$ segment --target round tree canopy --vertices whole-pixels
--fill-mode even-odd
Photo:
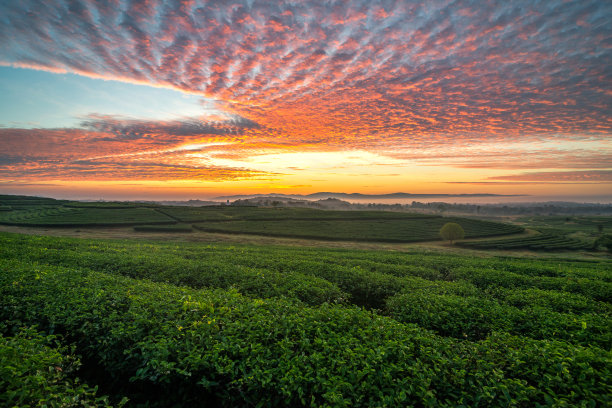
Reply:
[[[451,222],[445,224],[440,231],[440,236],[445,240],[449,240],[451,243],[457,239],[461,239],[465,237],[465,233],[463,229],[460,225],[456,223]]]

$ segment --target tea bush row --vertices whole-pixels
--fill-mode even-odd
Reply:
[[[11,336],[0,336],[0,406],[9,407],[80,407],[84,408],[103,407],[110,407],[107,397],[96,396],[97,389],[82,383],[73,376],[80,365],[79,359],[74,355],[74,351],[58,344],[56,336],[50,335],[44,335],[31,328],[20,328],[14,327],[15,335]]]
[[[176,221],[161,213],[151,208],[101,208],[91,207],[77,208],[59,207],[48,209],[38,209],[23,211],[15,211],[4,214],[0,217],[0,223],[11,225],[42,226],[50,227],[107,226],[149,224],[176,224]]]
[[[336,211],[300,208],[276,208],[221,206],[207,206],[205,207],[163,207],[159,210],[170,216],[185,222],[223,221],[238,220],[268,221],[289,220],[354,220],[375,219],[380,220],[391,219],[436,218],[440,216],[414,213],[377,211]]]
[[[387,219],[323,220],[311,220],[290,219],[279,221],[246,220],[202,223],[194,225],[199,229],[212,232],[237,233],[289,237],[328,240],[368,241],[393,242],[414,242],[440,239],[439,234],[440,228],[447,222],[458,222],[464,229],[467,237],[476,237],[517,233],[522,231],[522,227],[472,219],[432,217],[422,218]]]
[[[261,297],[278,296],[295,296],[311,304],[339,301],[349,295],[353,303],[371,308],[382,308],[386,298],[411,288],[432,286],[447,287],[453,286],[458,295],[506,297],[509,290],[519,291],[534,290],[560,293],[556,298],[542,296],[539,305],[543,307],[547,298],[556,305],[551,306],[553,311],[586,313],[607,310],[602,304],[612,298],[611,268],[605,263],[576,263],[557,261],[516,260],[487,258],[481,259],[433,254],[402,254],[377,251],[360,251],[221,245],[174,244],[93,241],[0,234],[0,257],[26,259],[44,263],[85,268],[195,287],[236,287],[242,292]],[[563,298],[574,296],[568,305],[562,306]],[[575,298],[585,304],[575,311]]]
[[[288,297],[297,299],[309,304],[334,303],[343,303],[348,299],[349,295],[330,282],[319,277],[300,273],[283,273],[270,269],[246,267],[235,263],[229,258],[220,258],[209,260],[192,260],[165,254],[154,254],[155,250],[143,251],[127,245],[121,248],[106,247],[102,245],[84,245],[78,240],[64,240],[60,238],[30,237],[13,235],[16,239],[3,239],[0,233],[0,258],[25,260],[47,264],[82,268],[126,276],[199,288],[203,287],[226,288],[234,287],[243,293],[263,298],[272,297]],[[54,243],[67,243],[53,247]],[[69,242],[76,244],[72,247]]]
[[[217,290],[195,290],[100,273],[40,265],[4,259],[0,264],[0,317],[12,326],[36,324],[47,333],[58,332],[75,344],[84,361],[96,361],[99,383],[121,395],[129,395],[134,403],[147,403],[151,406],[189,406],[206,404],[224,406],[327,406],[339,407],[390,406],[456,407],[607,406],[610,402],[610,353],[596,348],[587,348],[554,341],[538,341],[497,333],[480,342],[461,341],[437,336],[415,326],[402,324],[360,309],[326,305],[314,308],[279,299],[250,299],[231,291]]]
[[[160,232],[164,233],[181,232],[192,232],[193,230],[190,224],[174,224],[172,225],[147,225],[135,226],[133,231],[140,232]]]
[[[511,239],[492,240],[469,242],[462,242],[457,244],[463,247],[475,249],[520,249],[543,250],[568,250],[587,249],[592,248],[592,244],[588,242],[562,236],[557,236],[549,234],[540,234],[534,237],[530,237]]]
[[[441,294],[428,290],[422,290],[402,294],[391,297],[387,300],[387,313],[398,321],[417,324],[421,327],[434,330],[441,335],[476,340],[485,338],[495,331],[503,331],[516,335],[539,339],[557,339],[585,346],[594,346],[606,349],[612,348],[612,331],[610,327],[611,314],[577,314],[553,312],[547,308],[530,305],[520,309],[489,298],[477,296],[463,296],[452,294]]]

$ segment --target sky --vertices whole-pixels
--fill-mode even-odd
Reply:
[[[612,1],[591,0],[499,1],[469,0],[394,1],[357,0],[353,1],[49,0],[43,1],[9,0],[0,2],[0,192],[84,199],[202,199],[221,195],[267,193],[304,194],[323,191],[381,194],[394,192],[466,194],[481,193],[587,197],[612,195]]]

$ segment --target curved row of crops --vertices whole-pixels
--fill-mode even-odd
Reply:
[[[436,335],[424,329],[353,307],[327,305],[306,307],[289,299],[253,299],[229,290],[196,290],[89,271],[13,261],[2,261],[0,316],[12,327],[36,324],[41,331],[58,333],[75,346],[85,362],[95,361],[98,381],[104,390],[112,390],[116,396],[129,395],[134,403],[148,401],[149,405],[164,406],[222,405],[227,406],[396,406],[415,404],[422,406],[524,406],[562,404],[577,406],[608,403],[610,383],[609,352],[595,347],[587,348],[560,341],[534,340],[497,332],[480,341],[464,341]]]
[[[59,218],[63,219],[67,216],[71,215],[76,211],[71,209],[63,207],[54,207],[50,208],[44,207],[37,207],[33,209],[21,210],[16,210],[4,213],[0,213],[0,221],[2,224],[15,225],[27,225],[33,222],[50,218]]]
[[[467,242],[458,243],[460,246],[473,249],[520,249],[543,250],[575,250],[592,248],[593,244],[591,243],[563,236],[544,233],[529,237],[509,239],[503,239]]]
[[[368,406],[602,406],[609,405],[612,383],[610,374],[612,273],[609,262],[581,262],[451,256],[437,254],[242,245],[86,240],[1,233],[0,244],[0,334],[13,339],[23,328],[35,325],[42,336],[60,335],[62,351],[72,344],[84,367],[62,379],[73,394],[77,375],[116,402],[127,395],[130,405],[171,406]],[[84,398],[92,398],[92,388],[83,388]]]
[[[204,207],[164,207],[159,210],[180,221],[193,223],[197,222],[242,220],[265,221],[294,220],[359,220],[370,219],[381,220],[390,219],[439,218],[439,216],[425,214],[401,212],[375,211],[360,210],[356,211],[325,210],[289,207],[277,208],[232,206],[208,206]]]
[[[4,207],[8,210],[24,210],[40,208],[56,208],[67,202],[63,200],[57,200],[50,198],[28,196],[10,195],[0,195],[0,207]]]
[[[38,226],[47,227],[64,227],[97,226],[133,225],[144,224],[176,224],[176,221],[152,208],[143,207],[125,208],[106,208],[86,207],[80,208],[62,207],[54,208],[38,208],[27,210],[0,213],[0,223],[8,225]]]
[[[74,205],[51,208],[34,208],[27,210],[0,212],[0,223],[11,225],[58,227],[124,226],[138,225],[138,231],[155,232],[180,232],[192,229],[184,223],[205,219],[209,221],[193,225],[197,229],[214,232],[235,233],[335,240],[395,242],[409,242],[438,240],[440,227],[448,222],[460,222],[468,237],[477,237],[510,234],[523,231],[522,227],[474,219],[432,216],[419,214],[367,211],[328,211],[294,208],[276,209],[272,208],[202,207],[198,208],[122,206],[115,202],[100,206],[96,203],[82,203],[88,205]],[[170,225],[167,229],[153,225]]]
[[[330,240],[373,241],[388,242],[414,242],[440,239],[439,231],[442,226],[449,222],[459,223],[465,231],[466,237],[478,237],[511,234],[523,231],[523,227],[473,219],[449,217],[427,217],[424,218],[343,220],[294,220],[290,219],[278,221],[242,220],[232,221],[200,223],[193,225],[199,229],[212,232],[234,233]]]

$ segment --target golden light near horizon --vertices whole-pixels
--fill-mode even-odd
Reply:
[[[237,2],[231,6],[222,3],[150,1],[144,9],[124,0],[114,6],[81,0],[75,8],[63,0],[41,3],[36,15],[27,12],[28,2],[8,2],[0,5],[0,12],[7,17],[0,26],[0,127],[0,187],[3,192],[77,196],[127,197],[131,185],[133,195],[196,198],[231,194],[281,191],[302,194],[324,191],[375,193],[474,193],[603,196],[612,192],[612,98],[608,68],[612,63],[611,3],[594,1],[563,1],[477,4],[469,1],[446,3],[349,1],[345,2]]]

